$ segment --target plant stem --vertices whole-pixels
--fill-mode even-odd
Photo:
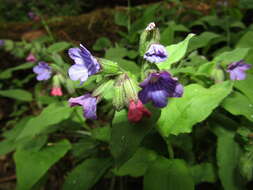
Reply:
[[[131,0],[128,0],[128,7],[127,11],[128,17],[128,26],[127,24],[128,31],[128,35],[130,33],[131,27],[131,11],[130,13],[131,9]]]

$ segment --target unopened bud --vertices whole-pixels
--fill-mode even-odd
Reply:
[[[120,75],[116,81],[115,80],[114,89],[114,95],[113,104],[118,112],[119,111],[124,108],[125,102],[125,98],[126,98],[125,96],[123,84],[124,80],[124,75]]]
[[[112,86],[114,81],[112,80],[108,80],[110,81],[107,81],[101,84],[98,88],[93,91],[92,96],[96,97],[95,96],[103,95],[103,94],[106,90],[111,89]]]
[[[225,77],[224,75],[224,71],[220,68],[216,67],[217,68],[214,68],[211,74],[212,78],[214,79],[215,83],[219,83],[224,81]]]
[[[158,28],[156,28],[155,23],[151,22],[153,23],[150,23],[142,33],[140,37],[139,48],[140,55],[143,56],[147,50],[150,45],[150,44],[155,43],[159,43],[160,39],[160,33]]]
[[[101,65],[103,73],[108,74],[119,74],[121,70],[120,69],[119,65],[117,63],[110,60],[99,58],[99,60],[98,58],[99,62]]]

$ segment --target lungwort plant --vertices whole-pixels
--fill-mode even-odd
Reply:
[[[129,179],[143,180],[143,190],[192,190],[206,183],[214,189],[242,190],[252,178],[253,170],[252,122],[253,118],[253,91],[251,87],[253,80],[251,65],[243,61],[252,49],[239,46],[231,51],[218,53],[211,59],[198,54],[199,35],[190,34],[181,42],[165,46],[160,40],[160,33],[154,22],[150,23],[141,34],[137,57],[132,58],[136,62],[115,58],[120,55],[114,54],[115,59],[103,58],[96,57],[84,45],[68,49],[71,44],[64,42],[59,42],[49,46],[45,43],[34,43],[1,41],[2,47],[16,55],[27,56],[25,64],[3,71],[0,75],[1,79],[9,79],[17,71],[30,68],[31,78],[36,85],[33,93],[18,88],[23,87],[18,83],[11,84],[11,89],[0,90],[0,96],[17,99],[16,112],[24,106],[24,111],[16,115],[15,120],[8,124],[14,128],[3,132],[3,140],[0,144],[0,155],[12,152],[15,163],[18,190],[36,189],[49,183],[54,183],[50,177],[56,171],[65,178],[62,189],[80,190],[91,189],[100,179],[104,189],[116,189],[120,186],[125,189],[129,189]],[[36,116],[29,114],[34,108],[42,110]],[[69,55],[62,53],[67,48]]]

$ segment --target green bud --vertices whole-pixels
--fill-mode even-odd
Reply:
[[[56,87],[60,87],[61,85],[60,86],[61,83],[60,78],[58,74],[54,75],[52,79],[53,81],[53,86]]]
[[[76,91],[75,90],[74,84],[75,84],[72,80],[68,79],[66,79],[66,88],[69,93],[72,94]]]
[[[224,73],[224,72],[221,68],[217,67],[215,68],[214,68],[211,74],[212,78],[214,79],[215,83],[219,83],[224,81],[225,78]]]
[[[128,105],[131,100],[134,100],[137,104],[138,98],[138,93],[137,95],[138,86],[134,80],[128,77],[129,76],[125,74],[124,80],[124,84],[123,85],[126,98],[125,101],[126,105]]]
[[[142,33],[140,37],[139,47],[139,51],[141,56],[144,56],[145,52],[148,50],[149,46],[153,43],[159,43],[160,39],[160,33],[158,28],[156,28],[154,23],[150,23],[147,27]]]
[[[106,74],[118,74],[122,71],[121,70],[119,66],[117,63],[110,60],[99,58],[98,59],[99,63],[100,63],[102,68],[102,72]]]
[[[105,91],[110,90],[111,90],[111,88],[113,84],[114,81],[112,80],[108,80],[110,81],[107,81],[101,84],[98,88],[93,91],[92,96],[97,96],[102,95]]]
[[[125,102],[125,98],[126,98],[125,96],[123,84],[124,80],[124,75],[120,75],[116,81],[115,80],[114,89],[114,95],[113,104],[118,112],[119,111],[124,108]]]

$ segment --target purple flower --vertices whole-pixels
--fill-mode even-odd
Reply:
[[[97,119],[96,111],[97,107],[97,98],[92,96],[90,95],[92,94],[85,94],[85,95],[74,98],[70,98],[68,101],[71,107],[76,106],[82,106],[83,108],[84,113],[84,117],[88,119]]]
[[[75,80],[80,80],[82,84],[84,82],[88,79],[88,77],[97,73],[100,69],[100,65],[98,62],[84,46],[80,44],[80,48],[70,48],[68,52],[70,58],[74,60],[75,64],[70,67],[68,72],[71,79],[72,80],[77,81]]]
[[[145,59],[150,62],[153,63],[157,63],[165,61],[168,57],[168,54],[164,46],[160,44],[151,44],[151,45],[146,53],[145,52],[144,59]]]
[[[52,70],[50,66],[45,62],[41,61],[42,62],[39,62],[37,66],[33,67],[33,72],[37,74],[37,80],[41,81],[44,80],[48,80],[51,76],[52,74]]]
[[[4,40],[0,40],[0,47],[3,46],[4,46],[5,42]]]
[[[179,83],[177,79],[172,77],[168,72],[165,71],[154,73],[150,73],[148,77],[139,85],[142,89],[139,93],[138,95],[140,100],[145,104],[149,102],[150,101],[152,101],[154,106],[157,107],[161,108],[166,106],[168,101],[168,97],[181,97],[183,93],[183,86]]]
[[[238,62],[234,62],[229,65],[228,64],[227,73],[228,71],[230,75],[230,79],[233,80],[244,80],[246,78],[246,74],[245,71],[251,68],[251,65],[249,64],[247,64],[242,60]]]

